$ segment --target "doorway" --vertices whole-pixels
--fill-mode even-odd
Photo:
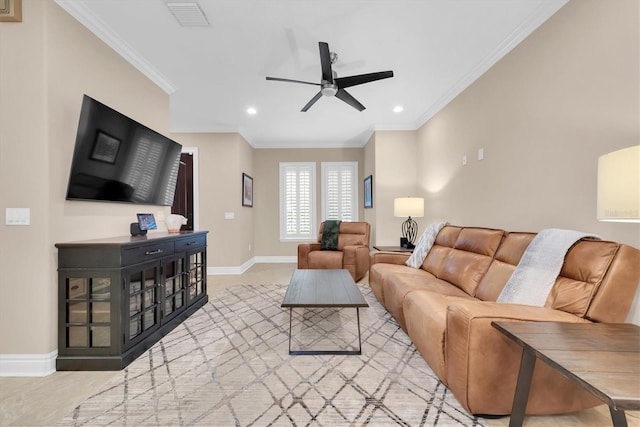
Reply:
[[[178,214],[187,218],[187,224],[181,227],[181,231],[192,231],[197,228],[197,183],[197,150],[184,148],[181,154],[174,202],[171,209],[171,214]]]

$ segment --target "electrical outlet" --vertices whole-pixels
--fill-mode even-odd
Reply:
[[[462,160],[462,165],[465,166],[467,165],[467,156],[465,155],[463,155]]]

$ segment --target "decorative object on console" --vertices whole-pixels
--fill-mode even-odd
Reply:
[[[411,217],[424,217],[424,199],[417,197],[404,197],[394,199],[394,217],[408,217],[408,219],[402,223],[402,236],[400,240],[400,246],[407,248],[415,248],[414,244],[418,229],[417,224]]]
[[[253,178],[243,172],[242,177],[242,206],[253,207]]]
[[[640,145],[615,151],[599,157],[598,162],[597,207],[597,219],[601,221],[624,222],[640,222]]]
[[[134,222],[130,224],[130,232],[131,236],[142,236],[147,234],[147,230],[141,230],[138,222]]]
[[[141,231],[153,230],[157,229],[157,226],[154,215],[150,213],[138,213],[137,215],[139,227]]]
[[[188,221],[186,217],[178,214],[171,214],[166,217],[165,222],[169,233],[179,233],[182,225],[186,225]]]
[[[372,175],[370,175],[364,179],[364,207],[365,209],[374,207],[373,206],[372,183]]]

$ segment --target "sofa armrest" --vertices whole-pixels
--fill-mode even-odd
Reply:
[[[459,401],[471,414],[510,414],[512,406],[522,353],[522,348],[491,325],[491,321],[554,321],[575,323],[590,322],[574,315],[561,311],[542,307],[471,300],[457,300],[447,307],[446,334],[446,377],[448,386]],[[552,413],[556,407],[574,406],[576,411],[591,406],[593,402],[581,392],[569,381],[543,363],[538,363],[534,375],[529,402],[527,408],[527,413]]]
[[[310,252],[314,251],[321,250],[321,243],[300,243],[297,248],[298,269],[309,269],[309,263],[308,256]]]
[[[347,246],[343,247],[343,268],[348,269],[355,281],[360,280],[365,275],[369,268],[369,248],[366,246],[359,245],[355,246]]]
[[[370,256],[370,265],[374,265],[376,263],[384,263],[393,264],[404,265],[407,259],[409,258],[411,254],[407,252],[395,252],[373,251]]]

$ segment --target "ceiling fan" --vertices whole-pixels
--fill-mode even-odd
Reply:
[[[337,59],[337,54],[329,51],[329,45],[325,42],[319,42],[319,46],[322,74],[322,78],[321,83],[316,83],[298,80],[273,77],[266,77],[266,80],[289,82],[306,84],[320,86],[320,91],[302,108],[301,112],[305,112],[323,96],[334,96],[351,106],[359,111],[363,111],[365,107],[344,89],[345,88],[387,78],[393,77],[393,71],[376,72],[345,77],[338,77],[335,71],[332,70],[332,65]]]

